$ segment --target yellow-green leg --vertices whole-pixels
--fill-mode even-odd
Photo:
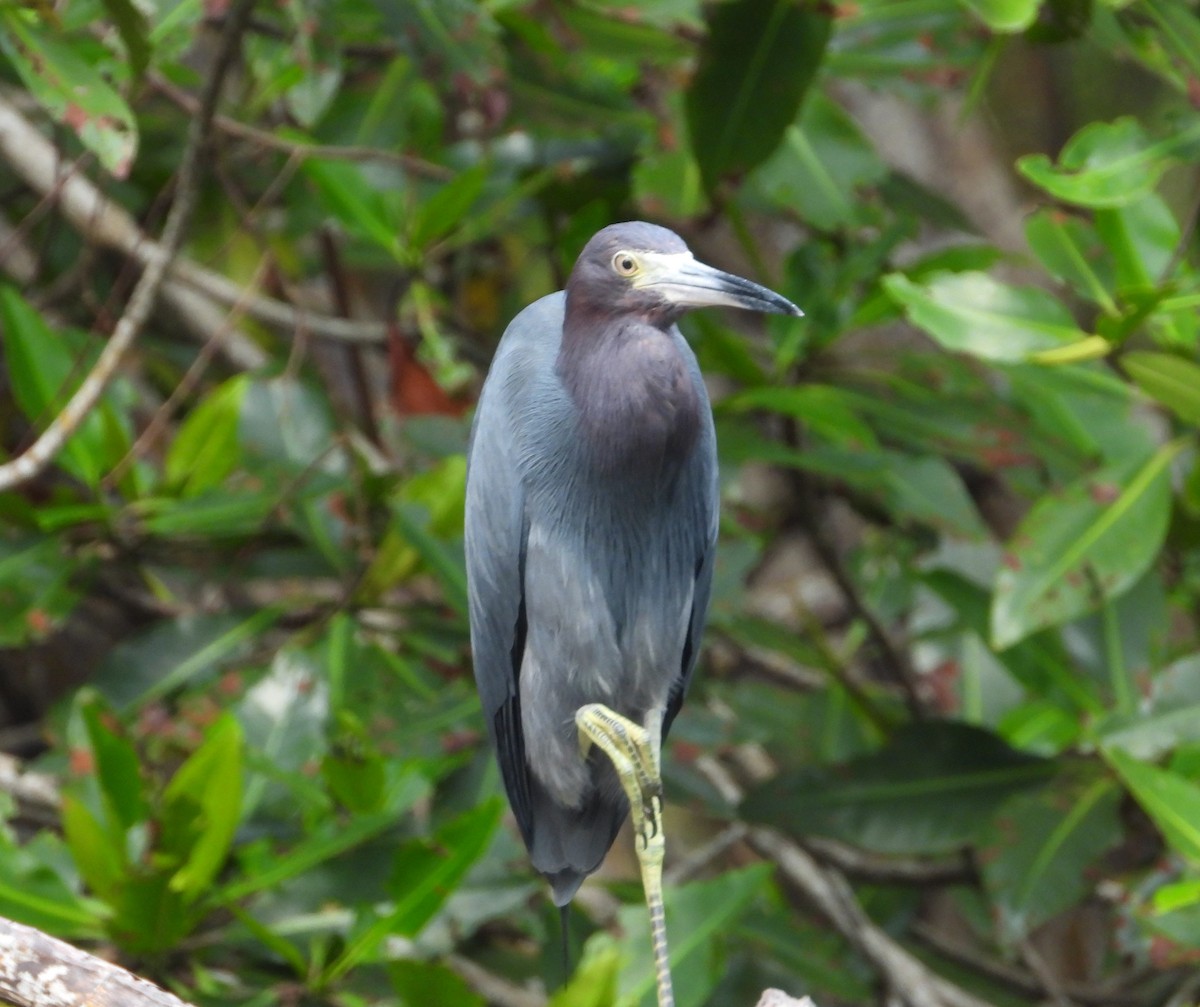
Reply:
[[[659,1007],[674,1007],[672,980],[670,971],[662,887],[662,872],[665,853],[665,840],[662,817],[662,787],[660,767],[660,739],[658,730],[650,731],[600,704],[588,704],[576,712],[576,723],[581,736],[581,747],[585,750],[594,743],[607,755],[614,767],[629,800],[635,835],[635,842],[650,919]]]

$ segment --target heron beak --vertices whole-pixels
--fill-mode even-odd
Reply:
[[[633,282],[635,286],[653,290],[668,301],[681,307],[729,306],[766,313],[803,316],[803,311],[778,293],[744,278],[719,270],[699,262],[689,253],[658,254],[650,252],[640,252],[644,270]]]

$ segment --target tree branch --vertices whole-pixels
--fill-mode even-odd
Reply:
[[[0,96],[0,154],[33,190],[45,196],[53,196],[62,214],[86,240],[121,253],[149,268],[164,259],[164,246],[145,235],[123,207],[106,197],[87,177],[76,171],[62,171],[63,160],[54,145],[24,117],[13,103]],[[205,324],[196,328],[205,340],[223,324],[223,313],[215,310],[213,302],[228,307],[244,301],[246,316],[286,332],[305,331],[322,338],[365,343],[384,343],[387,329],[382,323],[358,322],[319,315],[260,295],[248,295],[241,285],[180,255],[171,260],[163,291],[184,318],[200,311]],[[243,339],[237,349],[243,358],[234,362],[248,369],[263,365],[266,356],[250,341]]]
[[[142,328],[155,302],[171,261],[181,244],[195,201],[201,157],[224,79],[237,51],[241,31],[255,0],[238,0],[231,8],[223,32],[216,59],[202,97],[199,113],[191,122],[179,172],[176,194],[164,228],[159,254],[144,270],[126,308],[95,365],[66,405],[37,439],[25,452],[0,467],[0,492],[9,490],[30,480],[46,468],[97,402]]]
[[[820,863],[798,843],[771,829],[753,827],[746,836],[750,845],[765,858],[775,863],[786,879],[797,888],[858,952],[877,969],[891,990],[909,1007],[991,1007],[986,1003],[933,972],[873,922],[857,902],[852,888],[840,871]],[[729,803],[736,804],[742,797],[741,788],[727,768],[711,756],[703,756],[696,761],[696,768]]]
[[[20,1007],[192,1007],[184,1001],[120,967],[96,957],[30,927],[0,917],[0,1001]]]

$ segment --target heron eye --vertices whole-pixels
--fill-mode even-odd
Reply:
[[[638,270],[638,264],[637,260],[631,253],[622,251],[615,254],[612,261],[613,267],[617,273],[623,276],[633,276]]]

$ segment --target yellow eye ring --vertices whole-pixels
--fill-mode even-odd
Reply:
[[[627,277],[632,276],[638,272],[639,266],[637,258],[631,253],[627,251],[619,251],[613,255],[612,264],[614,269],[619,275]]]

